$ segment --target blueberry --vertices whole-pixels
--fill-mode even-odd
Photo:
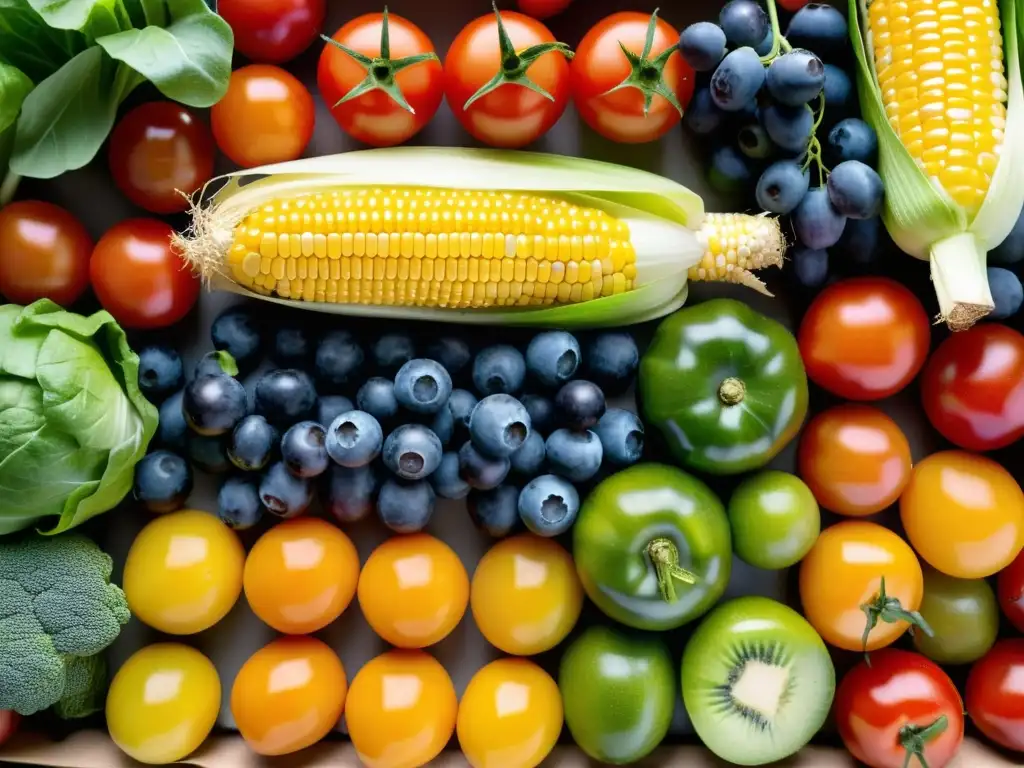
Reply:
[[[805,105],[820,94],[825,84],[825,68],[823,62],[812,52],[802,49],[796,49],[775,58],[768,67],[765,77],[767,87],[772,97],[779,103],[794,107]]]
[[[744,156],[753,160],[762,160],[771,156],[774,151],[774,146],[763,127],[757,121],[741,127],[737,134],[737,145]]]
[[[144,396],[152,402],[159,402],[182,387],[184,383],[183,361],[177,351],[167,345],[154,345],[142,349],[139,353],[138,385]]]
[[[271,513],[281,518],[288,519],[301,515],[309,508],[313,498],[313,487],[308,479],[296,477],[289,472],[282,461],[271,465],[261,478],[259,486],[260,499],[265,508]]]
[[[205,353],[197,363],[193,373],[194,379],[209,375],[226,375],[234,377],[238,376],[239,372],[238,366],[233,356],[225,350],[217,350]]]
[[[469,422],[471,414],[478,401],[475,395],[465,389],[454,389],[449,397],[447,405],[448,409],[452,415],[454,423],[453,437],[460,440],[469,439]]]
[[[316,349],[314,373],[318,384],[328,390],[335,390],[354,384],[362,370],[365,360],[364,351],[352,334],[347,331],[330,331],[322,337]]]
[[[618,395],[624,393],[633,382],[639,362],[639,350],[631,333],[620,331],[600,333],[592,337],[586,347],[584,358],[587,378],[597,384],[609,395]]]
[[[743,154],[730,144],[716,148],[712,154],[708,178],[711,185],[715,190],[723,194],[732,194],[748,189],[753,179],[753,173],[750,164]]]
[[[518,504],[520,493],[517,487],[509,485],[501,485],[493,489],[486,491],[472,490],[467,499],[467,507],[471,520],[477,528],[495,538],[506,536],[516,528],[519,521]]]
[[[1002,320],[1017,314],[1024,300],[1024,289],[1019,278],[1012,272],[1002,267],[989,267],[987,271],[988,280],[995,306],[988,318],[995,320]]]
[[[287,430],[281,440],[281,450],[282,460],[289,472],[298,477],[309,478],[321,475],[327,468],[330,460],[326,447],[326,429],[320,424],[313,421],[303,421],[294,425]]]
[[[455,500],[465,498],[470,491],[470,485],[460,476],[459,459],[458,453],[452,452],[445,452],[438,467],[429,479],[437,495],[443,498]]]
[[[244,471],[260,471],[269,464],[279,442],[279,432],[261,415],[251,415],[246,417],[235,427],[227,448],[228,458],[235,467]]]
[[[223,436],[206,436],[191,434],[187,437],[186,452],[189,460],[193,466],[209,474],[221,474],[227,472],[232,466],[228,458],[226,441]]]
[[[311,419],[316,411],[317,393],[312,380],[308,374],[303,371],[294,369],[279,369],[267,372],[257,382],[255,390],[255,412],[265,417],[268,421],[276,426],[286,427],[301,420]]]
[[[371,464],[352,468],[334,464],[329,469],[326,478],[325,506],[328,512],[338,521],[342,523],[354,522],[363,519],[374,509],[379,480],[378,474]]]
[[[697,88],[684,114],[684,122],[691,132],[699,136],[709,136],[717,131],[721,127],[726,114],[715,104],[708,87]]]
[[[531,431],[527,439],[520,448],[510,456],[511,471],[520,476],[531,478],[536,476],[543,466],[546,457],[545,440],[538,431]]]
[[[679,37],[678,48],[682,56],[693,70],[700,72],[713,70],[726,54],[726,35],[723,29],[716,24],[704,20],[690,25],[683,30]]]
[[[472,354],[469,345],[462,339],[450,336],[442,336],[431,341],[426,347],[425,352],[427,357],[437,361],[442,364],[452,377],[456,377],[469,365],[472,358]]]
[[[856,264],[867,265],[873,262],[877,257],[880,249],[879,242],[882,232],[882,225],[878,216],[866,219],[849,219],[846,223],[843,233],[833,250],[839,256]]]
[[[375,365],[384,374],[392,376],[404,365],[415,357],[415,350],[413,340],[406,334],[391,333],[380,336],[372,347],[372,354]]]
[[[829,252],[823,249],[817,250],[799,244],[792,250],[792,268],[798,282],[803,286],[809,288],[817,288],[823,286],[828,278],[829,270]]]
[[[813,116],[810,110],[804,106],[798,107],[793,107],[777,104],[769,104],[762,112],[762,121],[766,131],[774,143],[787,152],[796,153],[801,153],[805,151],[813,131]]]
[[[581,352],[579,344],[574,336],[568,332],[552,330],[542,332],[533,337],[528,345],[525,356],[527,371],[535,380],[548,387],[556,388],[573,378],[580,364]]]
[[[835,125],[828,134],[826,153],[828,161],[833,164],[850,160],[857,160],[873,167],[877,163],[878,142],[876,133],[870,125],[858,118],[846,118]]]
[[[793,213],[792,221],[798,239],[806,246],[813,249],[825,249],[834,245],[841,237],[847,218],[837,211],[831,203],[827,189],[823,187],[817,187],[809,190]]]
[[[562,387],[555,398],[555,407],[563,424],[573,429],[582,430],[589,429],[598,423],[606,408],[606,403],[603,391],[595,383],[585,380],[575,380]]]
[[[383,442],[383,433],[379,422],[369,413],[357,409],[338,416],[327,429],[326,449],[331,459],[337,464],[351,468],[367,465],[380,454]]]
[[[188,434],[188,428],[182,408],[183,396],[183,391],[179,391],[168,398],[160,405],[157,431],[154,438],[154,445],[181,451],[184,451]]]
[[[495,459],[486,456],[476,449],[471,440],[463,444],[458,453],[460,475],[470,487],[480,490],[488,490],[496,487],[504,481],[510,471],[510,462],[508,458],[501,458]]]
[[[767,167],[758,180],[755,194],[758,205],[765,211],[782,215],[788,214],[795,209],[809,189],[809,173],[793,160],[780,160]]]
[[[548,434],[555,426],[556,419],[553,401],[546,397],[534,394],[530,394],[523,397],[521,401],[530,418],[531,432],[536,432],[542,435]]]
[[[400,405],[415,413],[424,414],[436,413],[445,405],[452,390],[452,379],[441,363],[427,359],[413,359],[402,365],[395,377],[394,384],[394,394]]]
[[[770,30],[770,23],[767,15],[761,6],[753,0],[730,0],[722,9],[719,15],[719,23],[730,46],[736,48],[744,46],[754,46],[758,44],[764,39],[766,32]]]
[[[405,480],[418,480],[426,478],[436,470],[441,460],[443,449],[440,441],[430,429],[418,424],[405,424],[394,430],[384,442],[382,456],[385,466],[396,475]]]
[[[1008,235],[999,246],[989,252],[989,258],[994,264],[1011,265],[1024,260],[1024,210],[1022,210]]]
[[[313,360],[314,346],[307,332],[303,328],[292,326],[285,326],[276,330],[273,337],[271,356],[277,365],[284,368],[304,368]]]
[[[529,416],[525,408],[520,401],[510,395],[498,394],[481,399],[472,412],[469,425],[471,438],[476,448],[484,454],[496,458],[504,458],[509,456],[523,445],[529,435],[531,427]]]
[[[260,499],[259,488],[255,482],[244,478],[229,477],[222,485],[218,493],[218,518],[232,529],[239,530],[244,530],[252,527],[259,523],[264,513],[264,508]]]
[[[215,349],[227,351],[234,359],[240,371],[250,371],[258,365],[263,351],[263,341],[259,324],[253,312],[248,307],[233,307],[222,312],[214,321],[211,327],[211,336]]]
[[[771,54],[775,41],[775,36],[773,30],[769,27],[762,39],[754,48],[759,57],[765,57]]]
[[[599,471],[603,456],[602,442],[593,431],[574,431],[566,429],[558,429],[546,439],[546,454],[549,469],[554,473],[573,482],[583,482],[593,477]]]
[[[530,531],[538,535],[548,537],[559,535],[570,529],[578,514],[580,502],[578,492],[572,484],[561,477],[549,474],[535,478],[521,490],[517,503],[519,516]]]
[[[881,210],[884,192],[883,182],[877,172],[860,161],[850,160],[836,165],[828,176],[827,183],[829,198],[836,210],[849,218],[860,219],[867,219],[878,215]]]
[[[756,51],[751,47],[740,47],[727,54],[716,69],[710,80],[710,91],[713,101],[719,108],[728,112],[738,111],[753,101],[764,83],[765,76],[764,67]]]
[[[318,400],[316,421],[324,425],[330,425],[338,415],[352,410],[356,407],[349,398],[339,395],[323,395]]]
[[[440,409],[437,413],[432,416],[428,416],[426,421],[423,422],[425,426],[429,427],[439,439],[443,446],[449,445],[453,439],[455,422],[451,412],[447,406]]]
[[[848,43],[848,27],[844,14],[835,8],[827,5],[811,3],[798,10],[793,16],[785,33],[785,38],[795,48],[805,48],[825,54],[843,49]]]
[[[246,415],[248,404],[247,395],[243,386],[238,380],[224,374],[203,376],[190,382],[184,390],[182,409],[189,427],[198,434],[208,436],[215,436],[227,433]]]
[[[381,521],[390,529],[398,533],[412,533],[420,531],[428,524],[434,510],[435,494],[430,484],[425,481],[406,482],[390,477],[382,485],[377,500],[377,508]]]
[[[148,454],[139,461],[135,468],[133,493],[136,500],[142,503],[149,511],[160,514],[174,511],[183,507],[193,489],[193,476],[188,462],[178,454],[163,449]]]
[[[619,408],[610,408],[602,417],[594,430],[601,442],[603,458],[612,464],[620,466],[632,465],[641,459],[644,446],[644,428],[642,422],[635,413]]]
[[[825,71],[824,89],[826,116],[843,112],[853,105],[854,98],[853,86],[850,79],[844,70],[832,64],[826,63],[824,67]]]
[[[399,405],[395,392],[394,381],[381,377],[370,377],[359,389],[356,395],[356,407],[372,415],[382,424],[388,424],[398,415]]]
[[[474,361],[473,366],[472,378],[475,386],[481,395],[488,395],[501,393],[510,394],[517,394],[522,388],[526,372],[526,364],[523,355],[514,347],[507,345],[494,345],[481,350]]]

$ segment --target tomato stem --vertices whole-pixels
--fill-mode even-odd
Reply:
[[[621,82],[601,95],[606,95],[628,88],[637,88],[644,96],[643,114],[648,114],[654,95],[658,95],[665,99],[682,115],[683,109],[675,94],[664,81],[663,72],[668,59],[679,49],[674,44],[667,48],[653,60],[649,58],[657,28],[657,15],[660,9],[656,8],[651,15],[642,52],[639,56],[629,49],[619,40],[619,46],[631,66],[631,73]]]
[[[667,602],[674,602],[677,596],[675,584],[676,580],[691,585],[695,584],[699,578],[695,574],[679,566],[679,551],[675,544],[669,539],[665,537],[658,537],[649,542],[646,551],[656,571],[658,583],[662,598]]]
[[[727,377],[721,383],[718,390],[718,395],[721,402],[727,406],[733,406],[738,404],[743,401],[746,393],[745,383],[741,379],[734,377]]]
[[[867,645],[870,633],[877,625],[880,620],[886,623],[895,623],[903,621],[910,624],[911,633],[916,626],[930,637],[934,636],[934,632],[919,612],[905,610],[899,600],[886,594],[885,579],[883,574],[880,583],[879,592],[871,601],[862,605],[861,609],[866,615],[866,626],[861,640],[866,662],[870,667],[870,659],[867,655]]]
[[[924,755],[924,750],[928,743],[946,731],[948,726],[948,718],[942,715],[933,722],[926,726],[920,726],[909,724],[902,727],[899,732],[899,740],[906,752],[903,768],[908,768],[912,759],[915,755],[923,768],[929,768]]]
[[[390,53],[389,19],[386,5],[382,15],[380,49],[380,55],[372,58],[361,53],[340,42],[321,34],[323,40],[341,50],[359,64],[366,70],[366,77],[334,104],[332,108],[375,90],[382,91],[392,98],[396,103],[411,114],[415,114],[413,107],[409,105],[395,79],[395,75],[405,69],[427,61],[441,62],[435,52],[416,54],[392,61]]]

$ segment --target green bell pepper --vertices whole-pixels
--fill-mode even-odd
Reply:
[[[728,584],[732,562],[730,525],[721,502],[704,482],[678,469],[660,464],[639,464],[604,479],[584,501],[573,530],[575,563],[583,586],[589,597],[607,616],[627,626],[647,630],[666,630],[681,626],[708,611],[723,594]]]
[[[806,374],[795,337],[782,325],[736,300],[716,299],[677,311],[661,323],[640,363],[638,386],[644,420],[661,433],[675,459],[683,466],[711,474],[724,475],[744,472],[764,466],[796,436],[808,410],[808,387]]]

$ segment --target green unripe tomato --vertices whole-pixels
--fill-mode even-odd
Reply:
[[[810,489],[801,479],[789,473],[773,470],[765,470],[745,479],[735,490],[728,504],[728,515],[731,526],[734,552],[745,562],[759,568],[776,570],[792,566],[799,562],[813,546],[820,532],[821,524],[819,507]]]
[[[961,579],[952,577],[926,566],[923,568],[924,590],[919,612],[933,631],[933,636],[929,637],[924,631],[914,631],[913,642],[918,651],[940,664],[970,664],[985,655],[995,642],[999,628],[999,609],[993,589],[984,579]]]

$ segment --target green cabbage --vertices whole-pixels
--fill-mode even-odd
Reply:
[[[130,349],[124,332],[109,313],[99,312],[87,318],[65,310],[45,299],[23,308],[15,305],[0,305],[0,536],[38,525],[49,535],[63,532],[115,507],[131,489],[135,465],[144,455],[158,424],[158,412],[138,390],[138,356]]]

